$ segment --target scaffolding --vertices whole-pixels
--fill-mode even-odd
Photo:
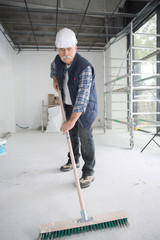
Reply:
[[[110,74],[109,81],[105,82],[105,104],[107,107],[107,99],[110,99],[111,107],[110,112],[105,111],[104,118],[104,129],[112,129],[114,124],[114,126],[120,123],[120,127],[124,126],[130,134],[130,138],[129,142],[131,150],[134,146],[134,131],[148,128],[154,130],[158,127],[160,127],[160,122],[157,117],[160,113],[157,110],[157,105],[160,101],[157,96],[157,91],[160,91],[160,87],[157,80],[160,76],[157,72],[156,68],[160,63],[157,59],[157,55],[160,54],[160,48],[156,47],[146,46],[136,46],[133,38],[137,35],[142,36],[146,36],[156,38],[160,38],[160,34],[156,34],[137,32],[133,32],[133,20],[130,24],[129,40],[130,44],[125,54],[122,58],[112,58],[109,60],[114,60],[114,66],[111,66],[111,72],[115,66],[116,59],[119,64],[119,68],[116,74]],[[150,53],[141,58],[137,58],[135,54],[137,50],[140,51],[149,50]],[[149,62],[154,67],[152,73],[147,67]],[[143,71],[145,64],[146,66],[145,71]]]

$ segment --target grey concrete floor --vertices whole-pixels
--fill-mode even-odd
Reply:
[[[36,131],[27,130],[13,134],[7,141],[7,154],[0,156],[0,239],[5,240],[34,240],[38,237],[39,231],[39,225],[47,223],[76,219],[80,217],[80,207],[74,181],[74,176],[72,171],[67,173],[60,172],[59,167],[66,162],[67,145],[65,137],[60,133],[43,133]],[[134,149],[129,150],[129,137],[128,133],[113,133],[109,131],[104,134],[100,130],[94,130],[94,134],[96,149],[96,157],[95,180],[90,187],[82,190],[83,195],[87,211],[90,217],[98,214],[126,210],[130,226],[122,228],[118,227],[116,228],[89,232],[64,238],[74,240],[82,239],[89,240],[105,239],[110,240],[159,240],[160,232],[160,149],[153,141],[142,154],[140,151],[152,135],[136,133]],[[80,178],[81,175],[81,168],[77,170]],[[81,167],[83,166],[83,161],[81,158]],[[157,143],[160,139],[157,137]]]

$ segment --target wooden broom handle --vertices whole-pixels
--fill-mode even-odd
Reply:
[[[67,130],[66,136],[68,144],[71,160],[71,161],[73,168],[74,175],[76,184],[76,186],[78,193],[79,200],[82,212],[83,211],[85,211],[85,207],[82,195],[82,193],[80,185],[77,171],[76,166],[75,160],[74,156],[71,142],[69,133]],[[60,103],[62,114],[63,120],[65,123],[66,119],[66,118],[63,105],[61,94],[60,90],[58,88],[58,92]]]

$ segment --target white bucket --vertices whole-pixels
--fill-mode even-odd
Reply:
[[[0,156],[4,154],[6,154],[6,142],[8,142],[4,139],[0,139]]]

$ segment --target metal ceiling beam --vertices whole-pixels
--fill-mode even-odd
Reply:
[[[105,16],[110,17],[112,14],[112,12],[108,12],[104,11],[105,12],[96,11],[98,12],[91,11],[86,13],[86,16],[91,16],[98,17],[96,16],[105,17]],[[26,8],[22,7],[8,6],[0,5],[0,9],[4,11],[26,11]],[[48,9],[32,8],[28,8],[28,9],[30,13],[33,12],[51,13],[56,13],[56,9]],[[59,15],[60,13],[65,14],[84,14],[84,11],[78,10],[71,10],[59,9]],[[128,13],[115,12],[113,17],[119,17],[134,18],[136,14]]]
[[[120,0],[113,12],[112,12],[111,16],[109,16],[108,20],[107,18],[106,26],[108,23],[114,15],[115,14],[117,9],[118,9],[120,5],[123,1],[124,0]],[[106,17],[106,16],[105,15],[105,17]]]
[[[42,41],[38,41],[39,46],[40,45],[53,46],[53,41],[46,41],[48,42],[44,41],[46,42]],[[34,45],[34,42],[32,41],[20,41],[22,42],[18,44],[20,45]],[[82,41],[78,42],[79,47],[80,46],[86,46],[84,45],[89,46],[90,46],[90,42],[83,42]],[[98,45],[102,47],[105,47],[105,43],[103,42],[104,43],[100,42],[97,42],[96,45]],[[15,41],[9,41],[10,43],[14,43],[15,47],[17,43],[16,41]]]
[[[24,50],[28,51],[32,51],[32,50],[36,51],[35,46],[25,46],[21,47],[21,50],[26,51]],[[55,50],[55,47],[53,46],[54,47],[50,46],[51,47],[45,46],[39,46],[39,50],[44,50],[48,51],[49,50]],[[94,51],[104,51],[105,48],[103,47],[95,47],[91,50]],[[89,47],[78,47],[78,51],[84,50],[82,51],[88,51],[89,49]],[[14,47],[14,50],[18,50],[18,48],[16,47]]]
[[[58,0],[57,0],[57,4],[56,13],[56,28],[55,37],[57,33],[58,18]]]
[[[79,28],[77,32],[76,37],[78,37],[79,33],[83,23],[85,17],[87,13],[88,8],[90,4],[91,0],[89,0],[85,11],[81,22]]]
[[[123,27],[115,26],[117,27],[113,26],[108,26],[92,25],[83,25],[83,28],[99,28],[104,27],[102,28],[117,29],[123,29]],[[26,26],[30,25],[29,21],[28,23],[24,22],[14,22],[2,21],[4,20],[0,21],[0,24],[5,24],[5,23],[9,25],[22,25]],[[39,26],[48,26],[55,27],[56,25],[56,24],[42,23],[37,23],[33,22],[35,23],[32,22],[32,25]],[[79,25],[73,24],[57,24],[58,25],[56,26],[63,27],[79,27]]]
[[[109,24],[108,23],[114,15],[116,11],[119,7],[121,3],[123,0],[120,0],[116,7],[109,18],[107,20],[105,25]],[[101,28],[99,33],[96,38],[93,42],[91,46],[90,45],[90,50],[92,48],[99,38],[101,34],[101,32],[104,30]],[[106,16],[105,15],[105,17],[106,17]]]
[[[56,14],[56,25],[55,38],[57,34],[57,33],[58,25],[57,27],[58,23],[58,2],[59,4],[58,0],[57,1]],[[55,49],[56,51],[56,47],[55,45]]]
[[[35,34],[34,30],[31,19],[29,11],[26,0],[24,0],[27,12],[30,23],[32,31],[32,33],[34,37],[35,43],[38,50],[38,46]]]
[[[31,31],[3,31],[4,34],[14,34],[25,35],[23,34],[28,35],[33,35],[33,32]],[[34,30],[34,35],[37,36],[41,36],[39,35],[46,36],[52,36],[54,35],[55,37],[55,32],[39,32],[41,31],[37,32],[37,31],[35,32]],[[84,37],[97,37],[97,34],[95,33],[79,33],[79,36]],[[99,37],[106,37],[106,36],[110,37],[114,37],[117,35],[115,34],[100,34]]]

